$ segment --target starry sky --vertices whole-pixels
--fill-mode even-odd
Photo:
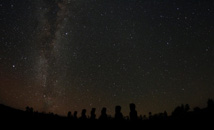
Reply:
[[[68,111],[78,111],[80,115],[82,109],[87,109],[88,116],[92,107],[96,107],[96,114],[99,115],[102,107],[107,107],[107,113],[113,115],[115,105],[121,105],[123,114],[128,116],[129,108],[129,103],[135,103],[138,114],[147,115],[149,111],[156,113],[166,111],[170,113],[177,106],[183,103],[188,103],[192,108],[196,106],[204,107],[208,98],[214,98],[214,1],[212,0],[0,0],[0,7],[0,104],[3,104],[24,110],[26,106],[30,106],[41,112],[53,112],[65,116]]]

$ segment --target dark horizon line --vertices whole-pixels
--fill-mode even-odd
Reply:
[[[130,114],[132,111],[136,112],[135,117],[136,117],[140,119],[148,119],[151,117],[156,117],[160,116],[167,117],[172,117],[176,115],[177,114],[178,116],[180,112],[181,116],[182,114],[189,113],[193,112],[207,110],[205,109],[212,108],[214,113],[214,103],[213,99],[209,98],[207,102],[207,107],[201,108],[200,108],[197,106],[192,109],[194,110],[190,110],[190,108],[189,104],[181,104],[181,105],[174,108],[174,112],[173,110],[169,115],[166,111],[153,114],[152,112],[149,112],[148,118],[146,115],[139,114],[138,116],[136,109],[135,111],[135,104],[133,103],[131,103],[130,106]],[[65,118],[66,117],[74,117],[74,113],[76,112],[76,114],[79,112],[77,111],[73,111],[73,113],[70,111],[68,111],[68,115],[60,115],[56,113],[50,112],[44,112],[34,111],[32,107],[27,106],[25,111],[20,109],[19,109],[9,106],[2,104],[0,104],[0,113],[2,113],[2,110],[9,111],[15,111],[21,113],[25,113],[37,114],[52,115]],[[115,109],[115,115],[111,115],[106,113],[106,109],[108,108],[104,107],[103,106],[103,110],[105,108],[105,113],[108,118],[115,118],[118,112],[122,120],[123,119],[130,119],[130,115],[128,116],[123,116],[122,112],[121,111],[121,106],[116,106]],[[92,110],[90,116],[90,114],[86,115],[86,109],[82,109],[82,113],[81,115],[77,117],[77,115],[76,116],[77,119],[82,119],[80,118],[84,115],[85,117],[85,119],[90,119],[91,116],[92,114]],[[100,118],[96,118],[96,108],[91,108],[94,109],[93,115],[94,113],[95,117],[94,119],[98,119]],[[134,106],[133,110],[132,108],[131,110],[131,104]],[[100,117],[102,114],[102,109],[101,112]],[[90,113],[90,111],[87,112]],[[83,112],[84,110],[84,113]]]

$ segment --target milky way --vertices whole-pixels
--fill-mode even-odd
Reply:
[[[60,34],[64,23],[64,19],[66,19],[67,12],[66,5],[68,5],[67,0],[61,1],[63,0],[48,1],[42,0],[44,1],[37,2],[43,6],[39,6],[38,10],[37,15],[41,15],[38,18],[39,24],[37,30],[38,28],[38,40],[37,42],[39,50],[38,66],[38,81],[43,88],[44,90],[43,96],[44,98],[44,111],[48,111],[49,106],[50,108],[54,106],[54,100],[51,99],[58,95],[56,93],[54,90],[57,85],[58,79],[59,78],[57,73],[59,73],[57,68],[59,67],[58,64],[60,56],[59,57],[60,53],[59,48],[62,43],[60,42],[61,38]]]

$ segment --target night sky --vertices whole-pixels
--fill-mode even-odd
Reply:
[[[128,115],[130,103],[135,103],[138,114],[147,115],[150,111],[154,113],[166,111],[171,113],[174,108],[179,105],[188,103],[192,109],[194,106],[205,107],[208,98],[214,98],[214,0],[0,0],[0,104],[3,104],[24,110],[27,105],[41,112],[53,112],[62,115],[66,115],[68,111],[78,111],[79,117],[82,109],[87,109],[88,116],[92,107],[96,107],[96,114],[99,115],[102,107],[107,107],[107,114],[114,115],[114,106],[121,105],[123,114]]]

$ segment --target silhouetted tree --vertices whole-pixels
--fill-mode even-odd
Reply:
[[[33,108],[28,106],[26,108],[26,112],[34,113],[33,112]]]
[[[165,110],[163,113],[159,113],[152,116],[152,119],[155,120],[166,120],[167,118],[167,112]]]
[[[211,107],[213,110],[214,106],[214,101],[212,99],[208,99],[207,103],[207,107],[210,109]]]
[[[153,119],[152,118],[152,112],[149,112],[149,120]]]
[[[121,112],[121,106],[116,106],[115,109],[115,119],[118,120],[123,120],[123,114]]]
[[[179,105],[178,107],[176,107],[172,113],[172,117],[173,115],[174,117],[180,115],[182,113],[182,109]]]
[[[91,113],[91,117],[90,118],[91,120],[95,120],[96,118],[96,113],[95,115],[96,108],[92,108]]]
[[[87,118],[86,113],[86,109],[83,109],[81,115],[80,119],[82,120],[86,120]]]
[[[29,108],[30,110],[29,106],[27,106],[25,111],[28,112],[29,112]]]
[[[147,116],[145,114],[142,119],[143,120],[148,120]]]
[[[139,120],[143,120],[143,116],[141,114],[139,117]]]
[[[184,110],[185,108],[185,112],[187,112],[191,109],[190,108],[189,104],[186,104]]]
[[[26,108],[27,115],[31,118],[34,116],[33,108],[28,106]]]
[[[108,119],[106,112],[107,110],[104,106],[101,111],[101,114],[99,118],[101,120],[107,120],[107,117]]]
[[[176,107],[172,113],[172,117],[175,119],[177,119],[181,120],[182,118],[182,120],[186,118],[187,118],[188,114],[188,112],[190,109],[189,105],[187,103],[184,107],[183,103],[181,106]]]
[[[74,111],[73,119],[74,118],[75,120],[79,119],[77,117],[77,111]]]
[[[69,111],[67,115],[68,118],[71,118],[72,116],[71,111]]]
[[[138,119],[137,112],[135,109],[135,105],[136,104],[132,103],[128,106],[130,106],[130,112],[129,117],[130,115],[130,120],[137,120]]]
[[[168,116],[167,112],[165,110],[164,113],[163,112],[164,115],[165,120]]]

